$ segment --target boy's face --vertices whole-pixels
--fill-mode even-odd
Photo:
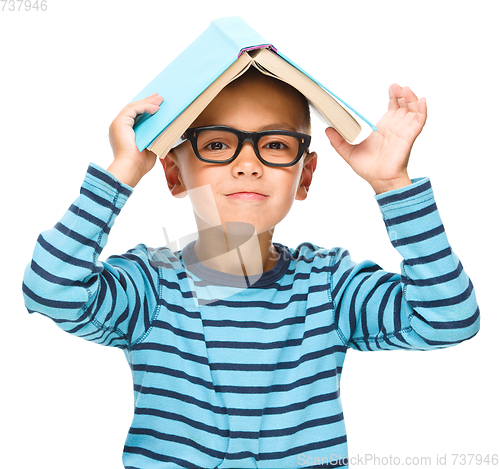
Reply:
[[[217,226],[219,218],[222,223],[231,222],[245,222],[253,225],[258,234],[271,229],[285,217],[292,206],[294,199],[302,200],[306,198],[316,163],[316,153],[307,153],[296,165],[289,167],[270,167],[265,165],[258,159],[250,141],[244,144],[238,157],[229,164],[213,164],[200,161],[195,155],[189,142],[185,142],[168,154],[163,163],[169,188],[174,196],[183,198],[189,190],[210,184],[218,213],[218,217],[211,213],[210,205],[205,197],[191,197],[194,209],[198,217],[210,226]],[[191,127],[214,125],[226,126],[246,131],[275,130],[289,130],[306,133],[302,123],[302,108],[298,97],[288,95],[270,83],[258,81],[247,81],[232,87],[223,89],[195,121]]]

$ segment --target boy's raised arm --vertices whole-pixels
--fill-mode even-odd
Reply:
[[[141,112],[156,112],[160,98],[156,96],[128,105],[113,122],[110,128],[110,138],[115,158],[108,172],[93,163],[89,165],[79,195],[62,218],[53,228],[41,233],[38,238],[32,260],[26,269],[23,281],[23,291],[26,307],[31,312],[38,312],[52,318],[63,330],[100,344],[128,348],[148,329],[150,319],[158,304],[158,289],[159,275],[156,269],[150,264],[147,249],[141,245],[121,256],[112,256],[105,262],[98,261],[99,255],[107,242],[110,231],[116,218],[132,193],[132,188],[154,165],[155,155],[147,151],[139,152],[134,142],[133,118]]]
[[[339,253],[332,278],[333,299],[337,326],[345,344],[360,350],[413,349],[425,349],[447,347],[473,337],[479,330],[480,316],[473,285],[457,256],[450,246],[435,202],[429,178],[414,179],[411,185],[376,196],[392,244],[403,257],[400,273],[387,272],[371,261],[354,263],[346,251]]]
[[[358,145],[349,145],[331,128],[326,131],[332,145],[357,174],[370,183],[374,190],[392,244],[403,257],[400,274],[386,272],[369,260],[358,264],[352,261],[347,251],[339,253],[332,278],[333,299],[338,330],[346,344],[360,350],[409,349],[439,348],[453,345],[474,336],[479,328],[479,311],[472,283],[449,243],[435,201],[429,178],[409,179],[406,170],[412,145],[424,126],[426,118],[426,103],[423,98],[418,99],[410,89],[393,84],[389,90],[390,98],[389,109],[377,125],[380,130]]]

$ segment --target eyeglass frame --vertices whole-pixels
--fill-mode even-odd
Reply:
[[[311,136],[307,134],[285,130],[269,130],[254,132],[249,132],[225,126],[201,126],[187,129],[181,137],[179,141],[174,148],[186,141],[190,142],[196,157],[200,160],[207,163],[222,164],[228,164],[235,160],[239,155],[244,144],[248,141],[252,142],[255,153],[257,157],[264,165],[272,167],[289,167],[295,165],[303,156],[310,145],[311,140]],[[220,161],[209,160],[200,156],[197,146],[197,140],[199,133],[208,130],[217,131],[217,130],[230,132],[237,136],[238,140],[238,145],[233,156],[229,159]],[[259,140],[265,135],[282,135],[295,137],[299,144],[298,153],[294,160],[288,163],[272,163],[268,162],[262,158],[259,152],[258,145]]]

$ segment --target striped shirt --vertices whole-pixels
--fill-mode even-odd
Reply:
[[[347,467],[347,440],[339,393],[340,378],[347,349],[370,350],[443,348],[475,336],[479,328],[479,313],[473,286],[449,244],[427,178],[415,179],[412,185],[376,196],[391,240],[404,259],[399,274],[387,272],[371,261],[355,263],[344,248],[324,249],[306,242],[294,249],[275,243],[280,255],[274,267],[247,287],[239,276],[218,272],[197,261],[192,243],[176,253],[167,247],[152,249],[140,244],[123,255],[110,257],[104,262],[98,259],[114,222],[133,190],[93,163],[89,165],[79,196],[55,227],[40,234],[24,277],[23,290],[27,310],[49,316],[62,330],[98,343],[123,349],[132,369],[136,412],[124,447],[123,462],[127,469],[182,467],[217,468],[274,468],[323,467],[328,463]]]

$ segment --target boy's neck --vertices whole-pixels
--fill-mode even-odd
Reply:
[[[195,215],[199,234],[194,246],[194,251],[199,261],[206,266],[217,271],[243,276],[260,275],[264,272],[270,270],[276,263],[279,253],[272,243],[273,229],[257,235],[254,228],[250,225],[245,223],[230,223],[216,227],[209,227]]]

